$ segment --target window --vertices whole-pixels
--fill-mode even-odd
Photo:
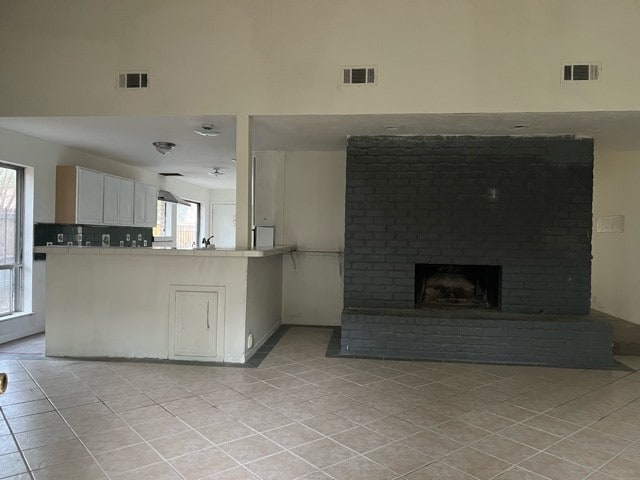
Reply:
[[[176,223],[177,227],[176,238],[176,248],[185,248],[198,247],[200,240],[200,233],[199,229],[200,221],[200,204],[196,202],[188,202],[189,206],[178,204],[177,208]]]
[[[23,198],[24,173],[22,168],[0,163],[0,316],[9,315],[22,309],[22,287],[23,279],[22,258]]]
[[[170,241],[172,238],[172,204],[158,199],[157,204],[157,223],[153,230],[154,241]]]

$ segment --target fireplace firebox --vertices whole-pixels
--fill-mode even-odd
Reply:
[[[500,309],[500,288],[501,270],[499,266],[439,264],[415,264],[415,308],[436,307],[463,307]]]

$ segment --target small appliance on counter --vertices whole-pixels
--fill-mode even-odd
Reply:
[[[274,226],[256,226],[255,241],[255,247],[273,247],[275,239],[274,230]]]

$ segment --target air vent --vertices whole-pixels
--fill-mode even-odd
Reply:
[[[175,172],[163,172],[158,174],[167,177],[174,177],[183,176],[183,174]]]
[[[591,63],[569,64],[565,64],[563,67],[563,82],[584,81],[596,81],[600,79],[601,71],[601,64],[597,62],[589,62]]]
[[[373,66],[351,66],[349,67],[343,67],[341,71],[342,85],[377,85],[377,67]]]
[[[148,72],[122,72],[118,74],[118,89],[145,89],[149,88],[149,79]]]

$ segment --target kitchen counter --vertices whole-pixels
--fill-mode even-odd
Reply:
[[[54,254],[127,255],[157,255],[180,256],[217,257],[265,257],[287,253],[296,249],[292,246],[280,246],[256,248],[247,250],[239,249],[221,249],[205,248],[178,249],[170,247],[110,247],[88,246],[68,246],[40,246],[34,247],[34,253]]]
[[[69,357],[150,358],[245,363],[282,323],[282,255],[296,249],[290,246],[245,250],[227,249],[187,249],[140,247],[108,247],[46,246],[34,248],[36,253],[46,254],[46,304],[45,323],[47,355]]]

